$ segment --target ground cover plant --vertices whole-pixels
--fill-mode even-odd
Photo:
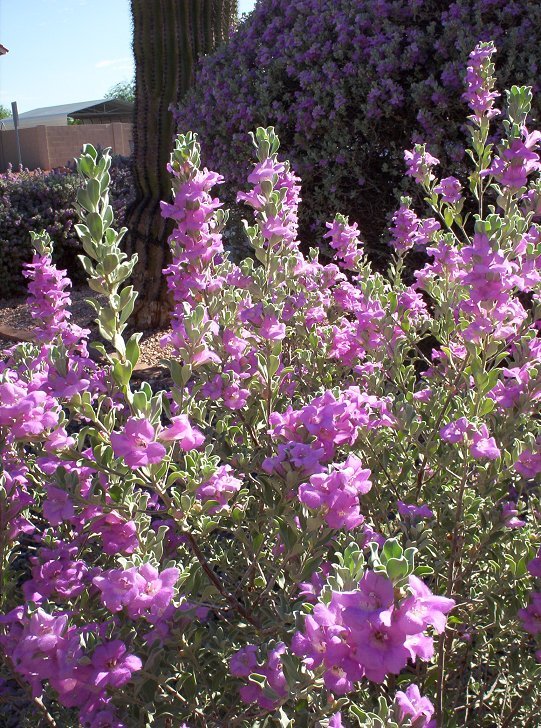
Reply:
[[[244,21],[229,42],[201,61],[194,89],[178,110],[179,131],[190,129],[213,142],[203,145],[203,164],[220,171],[229,182],[242,185],[251,163],[250,131],[259,126],[274,125],[284,153],[303,181],[303,204],[300,211],[300,239],[312,246],[315,230],[319,241],[326,221],[339,211],[357,221],[367,248],[379,268],[389,263],[381,239],[403,183],[401,154],[415,141],[425,141],[450,175],[462,168],[466,134],[460,96],[467,56],[479,40],[493,40],[498,46],[498,79],[503,89],[515,84],[539,84],[541,9],[539,2],[526,0],[319,0],[258,0],[253,12]],[[539,116],[539,94],[535,94],[533,112]],[[415,186],[406,185],[409,194],[415,193]]]
[[[163,216],[175,222],[166,277],[174,301],[170,392],[132,384],[131,376],[139,354],[139,335],[125,333],[137,294],[128,282],[135,261],[120,250],[124,229],[116,230],[108,195],[110,158],[87,144],[77,166],[86,186],[78,192],[82,262],[92,290],[107,297],[93,302],[103,340],[101,363],[89,358],[85,331],[69,324],[69,280],[52,264],[52,241],[46,233],[33,234],[34,260],[25,267],[39,344],[18,344],[0,366],[0,425],[2,456],[0,503],[2,705],[21,706],[16,724],[90,727],[175,726],[492,726],[535,725],[539,707],[541,579],[539,477],[541,473],[539,291],[541,276],[540,132],[527,130],[531,90],[513,85],[504,102],[494,90],[493,44],[479,44],[470,55],[465,96],[469,109],[471,175],[462,180],[440,173],[437,159],[421,144],[405,153],[407,173],[421,186],[429,214],[420,218],[405,197],[392,220],[393,261],[386,276],[370,270],[356,224],[337,214],[325,234],[336,261],[326,265],[299,252],[297,234],[300,183],[287,162],[278,159],[279,140],[271,127],[254,134],[256,162],[239,197],[252,215],[245,229],[254,254],[237,266],[223,253],[222,232],[228,216],[212,191],[223,179],[200,165],[200,144],[192,132],[178,136],[171,160],[173,199],[162,203]],[[408,254],[416,247],[426,248],[429,259],[410,286],[401,280]]]

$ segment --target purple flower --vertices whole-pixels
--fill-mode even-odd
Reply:
[[[196,428],[192,427],[186,415],[178,415],[172,419],[172,424],[167,428],[163,430],[159,433],[159,439],[163,441],[172,441],[177,442],[183,451],[187,451],[198,448],[204,443],[204,435]]]
[[[345,728],[345,727],[342,721],[342,717],[341,712],[336,712],[338,713],[333,714],[330,719],[329,722],[329,728]]]
[[[450,204],[454,204],[460,200],[462,187],[460,182],[456,177],[450,176],[442,179],[434,188],[434,192],[435,192],[441,195],[442,199]]]
[[[366,677],[370,680],[377,683],[383,682],[388,674],[398,674],[406,665],[410,655],[408,650],[405,646],[405,634],[394,625],[387,624],[387,619],[379,617],[366,622],[353,633],[352,640],[355,646],[358,660],[364,667]]]
[[[258,664],[257,657],[257,645],[248,645],[240,650],[230,659],[230,671],[233,676],[238,677],[247,677],[252,673],[257,671]]]
[[[494,460],[500,457],[501,453],[493,437],[490,437],[486,425],[482,424],[477,432],[473,432],[473,442],[470,448],[471,454],[476,458],[485,458],[490,460]]]
[[[357,223],[350,225],[347,218],[341,216],[337,216],[332,223],[326,223],[328,231],[323,237],[328,238],[330,247],[336,251],[335,255],[338,260],[340,265],[348,269],[355,269],[356,263],[362,252],[362,244],[359,238],[360,234],[358,228]]]
[[[473,425],[464,417],[462,417],[457,420],[450,423],[440,429],[440,436],[445,442],[454,443],[462,442],[465,435],[471,431]]]
[[[392,220],[393,224],[390,230],[392,237],[391,245],[399,252],[405,252],[416,246],[426,246],[433,238],[435,234],[440,228],[440,224],[433,218],[428,218],[421,220],[414,211],[410,208],[411,200],[403,197],[399,208],[393,216]]]
[[[351,454],[344,463],[337,465],[328,473],[317,473],[312,475],[309,482],[300,485],[298,492],[299,500],[311,509],[322,509],[327,523],[332,528],[345,528],[349,530],[361,524],[364,519],[359,510],[359,495],[367,493],[371,489],[370,471],[362,468],[362,463],[358,457]]]
[[[428,184],[434,177],[431,171],[432,166],[439,164],[439,160],[428,153],[425,148],[425,145],[416,145],[414,151],[405,151],[404,156],[407,168],[406,174],[413,177],[417,183],[424,184]]]
[[[142,669],[142,661],[135,655],[128,654],[126,646],[121,640],[114,640],[105,644],[98,646],[93,653],[91,663],[94,670],[93,682],[96,687],[103,689],[108,686],[115,688],[121,687],[130,681],[133,673]]]
[[[510,529],[515,529],[525,527],[526,522],[518,517],[519,513],[515,503],[509,500],[502,505],[501,518],[505,526]]]
[[[481,176],[493,175],[503,186],[515,191],[527,185],[529,175],[533,172],[541,170],[541,165],[538,154],[533,151],[541,138],[541,132],[528,133],[524,127],[523,132],[524,140],[516,138],[507,143],[501,148],[500,155],[495,157],[490,167],[481,172]]]
[[[500,113],[498,109],[493,108],[494,101],[501,95],[493,90],[495,81],[491,74],[493,68],[491,57],[496,51],[494,43],[479,43],[470,54],[466,77],[467,90],[462,96],[474,113],[473,120],[479,126],[483,117],[489,119]]]
[[[394,585],[386,576],[370,571],[366,571],[358,586],[358,590],[350,592],[339,592],[334,594],[332,603],[337,604],[344,608],[344,621],[353,629],[361,626],[369,619],[377,617],[384,611],[388,610],[394,603]]]
[[[45,486],[47,497],[43,504],[43,514],[52,526],[57,526],[64,522],[72,519],[75,514],[75,509],[72,501],[68,494],[63,490],[50,485]]]
[[[327,689],[331,691],[337,696],[341,696],[354,690],[355,683],[362,679],[364,675],[364,671],[357,661],[348,657],[344,657],[341,661],[325,671],[324,676],[324,683]]]
[[[524,630],[533,635],[538,635],[541,631],[541,593],[535,592],[531,594],[530,603],[526,608],[519,610],[518,615],[522,622],[522,626]]]
[[[533,577],[541,578],[541,548],[537,554],[535,558],[531,560],[528,564],[528,570]]]
[[[93,525],[94,532],[100,534],[104,553],[110,555],[114,555],[118,553],[125,554],[131,554],[138,548],[139,544],[137,532],[137,527],[135,521],[127,521],[114,511],[111,511],[96,520]]]
[[[447,619],[446,614],[455,607],[455,600],[433,594],[427,586],[416,576],[410,575],[408,579],[409,588],[412,594],[403,601],[393,616],[393,622],[406,634],[415,635],[424,631],[428,626],[432,626],[439,635],[445,630]]]
[[[516,471],[525,478],[532,479],[536,477],[541,471],[541,452],[533,452],[526,448],[519,456],[514,465]]]
[[[38,650],[45,653],[50,652],[59,644],[66,629],[68,618],[66,615],[58,616],[50,615],[39,607],[34,614],[30,617],[26,639]]]
[[[121,611],[123,607],[131,603],[138,594],[144,583],[144,579],[138,575],[137,567],[132,567],[126,570],[116,569],[102,572],[100,575],[93,578],[93,584],[101,591],[103,604],[112,612],[116,612]]]
[[[123,458],[128,466],[133,469],[147,465],[160,462],[167,452],[162,444],[155,442],[155,432],[153,427],[147,419],[132,418],[128,418],[123,432],[119,433],[115,432],[111,433],[111,443],[115,456]]]
[[[199,486],[196,492],[197,498],[204,502],[209,500],[216,501],[219,504],[210,511],[216,513],[227,508],[229,500],[239,491],[242,485],[242,481],[233,475],[233,469],[228,465],[221,465],[216,471],[206,482]]]
[[[143,616],[150,616],[154,618],[160,616],[170,604],[174,594],[174,587],[180,575],[179,569],[175,567],[168,568],[160,572],[148,562],[137,568],[139,577],[137,591],[126,605],[128,616],[133,619]]]
[[[425,503],[420,506],[417,506],[413,504],[407,504],[401,501],[397,501],[397,508],[399,513],[404,519],[408,519],[412,521],[415,521],[434,518],[434,513]]]
[[[241,687],[239,692],[242,700],[247,703],[257,702],[264,710],[273,711],[287,695],[287,684],[282,667],[281,656],[286,651],[286,647],[283,643],[279,643],[269,653],[266,661],[261,665],[257,662],[255,645],[250,645],[241,649],[238,654],[238,660],[235,655],[231,661],[233,674],[240,677],[246,677],[254,671],[265,676],[269,687],[276,694],[276,699],[269,697],[267,691],[254,683],[250,683]]]
[[[404,722],[408,720],[417,728],[435,728],[435,722],[431,720],[434,713],[434,707],[428,698],[421,696],[418,686],[413,684],[407,688],[405,692],[398,691],[395,696],[395,703],[400,723]]]

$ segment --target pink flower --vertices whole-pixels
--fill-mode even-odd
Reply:
[[[137,533],[137,527],[134,521],[127,521],[114,511],[111,511],[94,522],[93,527],[94,532],[100,534],[102,541],[102,547],[105,554],[114,555],[118,553],[125,554],[131,554],[138,548],[139,544]]]
[[[121,640],[115,640],[96,647],[92,656],[92,666],[94,670],[93,680],[92,681],[96,687],[103,689],[108,686],[115,688],[121,687],[130,681],[133,673],[142,669],[142,661],[136,656],[127,653],[126,645]]]
[[[454,608],[455,600],[433,594],[425,584],[416,576],[410,575],[408,581],[409,588],[412,594],[403,601],[393,618],[393,622],[406,634],[417,634],[424,631],[428,626],[432,625],[435,631],[440,635],[445,629],[447,619],[446,614]]]
[[[210,511],[216,513],[227,508],[228,502],[240,489],[242,485],[242,481],[233,475],[233,469],[228,465],[222,465],[216,471],[206,482],[199,486],[196,492],[197,498],[204,502],[210,500],[217,501],[218,505]]]
[[[93,583],[102,593],[101,597],[104,605],[108,609],[113,613],[121,611],[123,607],[131,603],[135,598],[144,584],[144,579],[139,576],[136,566],[126,570],[116,569],[102,572],[100,575],[93,578]]]
[[[518,615],[522,622],[522,626],[524,630],[533,635],[541,634],[541,593],[534,592],[531,595],[530,603],[527,608],[519,610]]]
[[[465,417],[462,417],[457,420],[450,423],[440,429],[440,437],[445,441],[453,444],[463,441],[465,435],[471,431],[472,425]]]
[[[518,517],[519,513],[515,503],[510,500],[502,505],[501,518],[505,526],[510,529],[515,529],[525,527],[526,522]]]
[[[410,723],[418,728],[430,728],[435,727],[435,722],[431,720],[434,711],[434,707],[428,698],[421,696],[419,689],[414,683],[407,688],[405,693],[401,691],[396,692],[395,703],[398,710],[398,718],[401,723],[409,719]]]
[[[174,594],[174,587],[180,575],[179,569],[175,567],[168,568],[160,572],[149,563],[144,563],[138,570],[138,583],[137,592],[126,605],[128,615],[133,619],[143,616],[150,616],[154,618],[160,616],[170,604]]]
[[[449,177],[443,178],[434,189],[435,192],[441,195],[443,200],[451,204],[454,204],[460,200],[462,186],[458,179],[450,175]]]
[[[204,435],[196,428],[192,427],[187,416],[183,414],[177,416],[172,419],[172,424],[167,428],[161,431],[159,435],[159,439],[165,441],[173,441],[178,442],[182,450],[187,451],[200,447],[204,442]]]
[[[167,452],[162,444],[155,442],[155,432],[153,427],[147,419],[131,418],[127,420],[124,431],[119,433],[115,432],[111,433],[111,443],[115,456],[124,458],[126,464],[132,469],[160,462]]]
[[[432,166],[439,164],[439,160],[428,153],[425,148],[425,145],[416,145],[414,151],[405,151],[404,156],[407,168],[406,174],[413,177],[417,183],[427,183],[435,177],[430,170]]]
[[[470,453],[476,458],[485,458],[490,460],[494,460],[500,457],[500,452],[493,437],[490,437],[486,425],[482,424],[477,432],[473,432],[473,443],[470,447]]]

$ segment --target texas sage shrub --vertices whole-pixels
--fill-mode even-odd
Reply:
[[[0,405],[2,464],[0,519],[2,697],[26,701],[48,725],[99,727],[176,726],[478,726],[535,725],[538,707],[541,618],[539,476],[541,472],[539,290],[541,276],[540,133],[526,128],[532,93],[525,87],[511,87],[498,143],[489,142],[497,115],[491,44],[481,44],[471,53],[467,76],[472,169],[468,180],[436,174],[438,161],[422,144],[406,153],[407,172],[421,186],[430,214],[421,219],[403,198],[391,230],[395,254],[387,276],[371,271],[356,225],[337,214],[325,233],[336,260],[326,265],[299,252],[297,233],[300,185],[288,163],[278,160],[278,138],[272,128],[259,128],[253,137],[257,160],[238,199],[251,207],[256,222],[245,227],[254,254],[236,266],[223,251],[222,232],[228,216],[212,190],[224,180],[200,164],[200,145],[192,132],[178,136],[171,161],[173,201],[163,203],[163,215],[175,222],[166,277],[174,302],[171,331],[164,338],[171,347],[169,392],[132,383],[139,354],[139,335],[124,336],[137,293],[127,282],[136,260],[123,254],[108,196],[110,157],[87,145],[77,165],[86,185],[78,194],[82,263],[92,290],[103,295],[93,303],[103,340],[101,365],[88,357],[86,332],[69,323],[69,280],[52,263],[49,235],[34,234],[35,257],[26,269],[38,343],[15,346],[1,366]],[[425,246],[429,259],[410,286],[401,281],[406,258],[414,246]]]
[[[357,221],[373,261],[388,264],[388,248],[380,242],[402,186],[402,152],[415,141],[426,141],[450,175],[462,166],[465,143],[464,117],[459,98],[467,56],[479,40],[494,40],[498,46],[498,77],[503,89],[515,83],[538,85],[541,5],[531,0],[422,0],[260,0],[225,46],[200,61],[195,87],[178,111],[179,130],[191,129],[213,143],[204,145],[204,163],[238,185],[244,182],[251,160],[250,131],[258,126],[274,125],[283,151],[303,181],[303,204],[300,219],[301,240],[311,247],[316,230],[318,242],[327,220],[339,211]],[[539,102],[535,99],[534,115],[539,116]],[[412,194],[416,189],[410,185],[403,191]]]
[[[82,183],[74,169],[64,168],[50,172],[40,170],[15,172],[9,170],[0,176],[0,298],[7,298],[25,293],[25,280],[22,274],[23,265],[31,260],[32,254],[29,232],[33,230],[46,230],[55,242],[55,262],[61,267],[67,269],[74,283],[82,283],[85,279],[77,257],[81,251],[81,245],[75,230],[78,217],[75,209],[77,192]],[[130,160],[115,154],[112,159],[111,170],[111,198],[116,219],[123,220],[126,209],[133,195],[133,189]]]

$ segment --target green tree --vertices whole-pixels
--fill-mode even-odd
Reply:
[[[126,81],[120,82],[111,87],[105,94],[105,98],[110,99],[119,99],[125,101],[131,102],[135,101],[135,86],[134,79],[130,81]]]
[[[130,0],[133,23],[133,47],[136,71],[135,86],[134,157],[135,199],[127,212],[125,223],[130,232],[126,239],[126,252],[130,255],[137,252],[139,260],[133,275],[133,282],[140,295],[136,308],[134,324],[139,330],[163,326],[168,320],[168,297],[164,279],[161,272],[166,264],[167,240],[171,228],[161,216],[160,200],[170,199],[171,186],[166,167],[172,148],[176,122],[168,107],[178,104],[193,82],[195,63],[199,57],[212,51],[228,37],[237,16],[238,0]]]
[[[10,110],[6,107],[4,105],[0,105],[0,119],[8,118],[12,116],[12,114]]]

